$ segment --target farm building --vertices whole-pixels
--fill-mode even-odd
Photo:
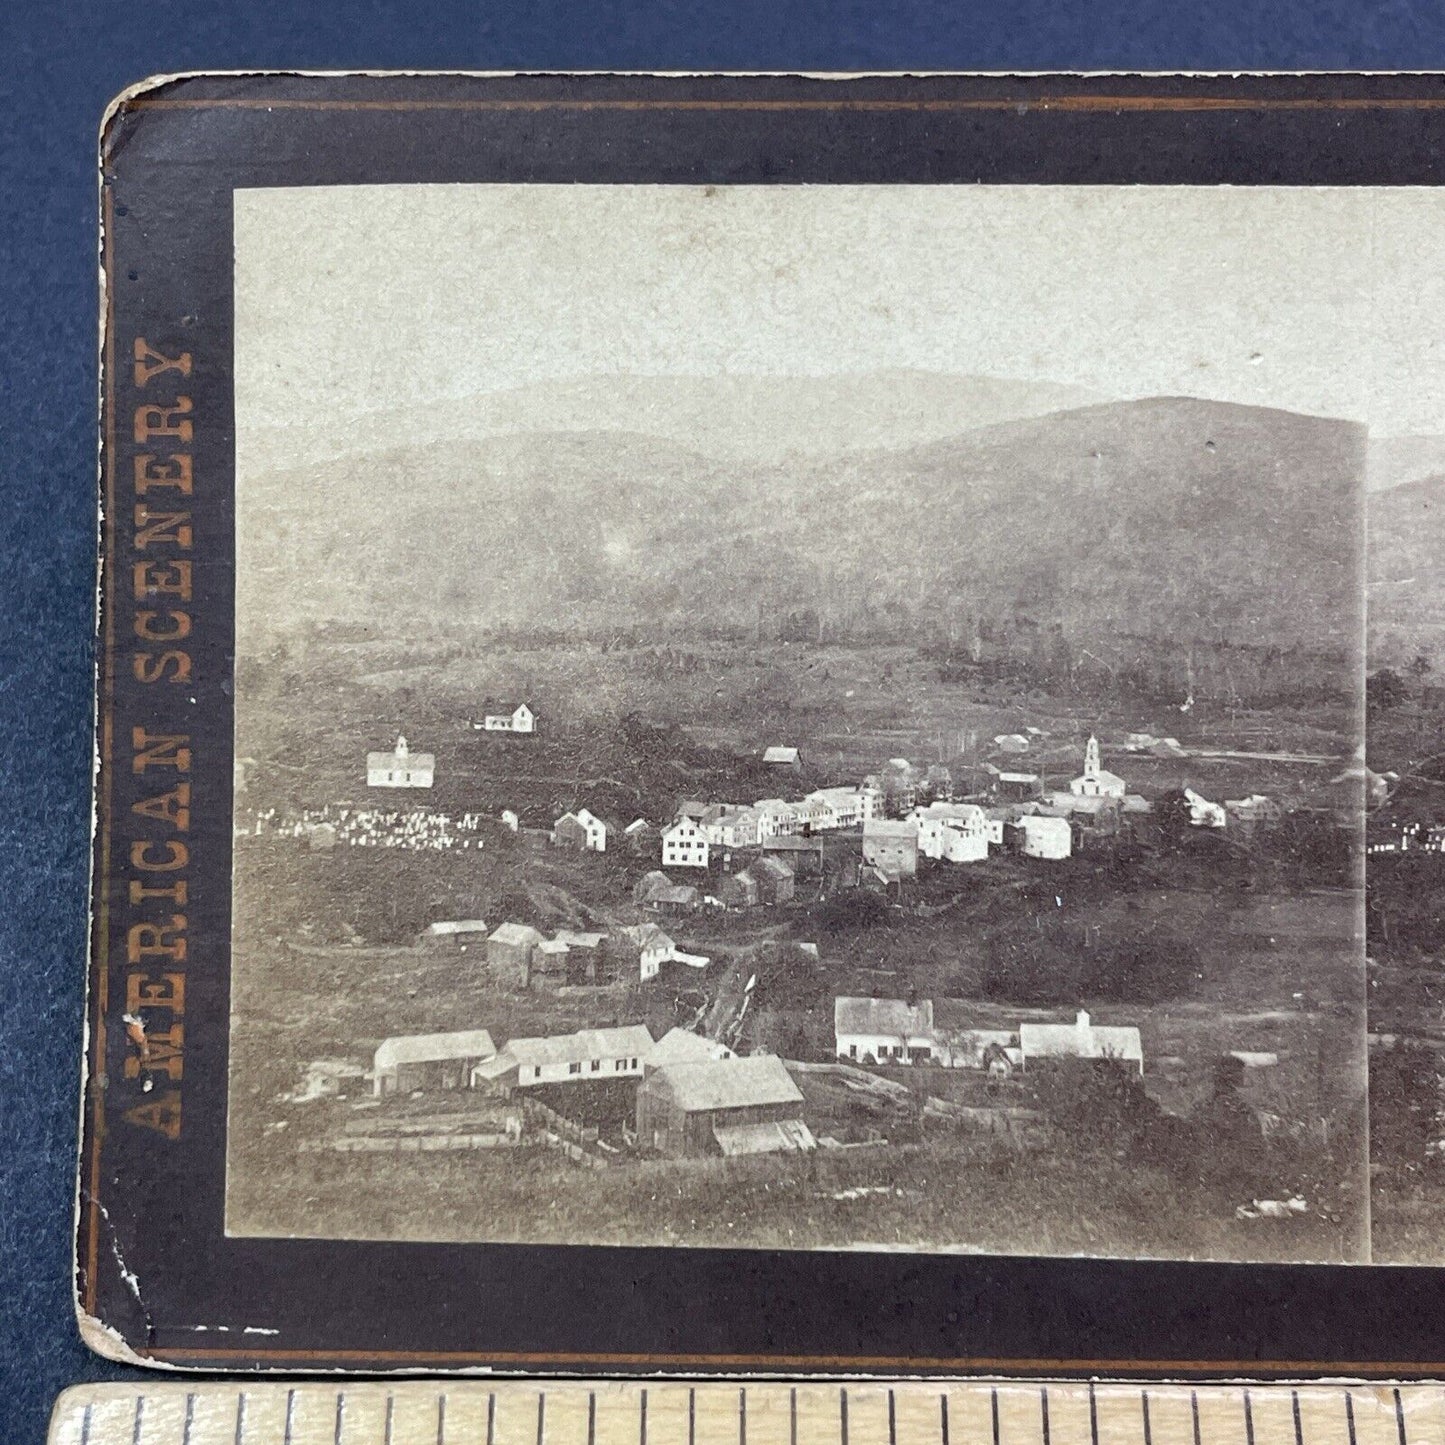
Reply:
[[[473,943],[482,943],[486,941],[486,922],[482,919],[435,921],[425,929],[421,938],[423,946],[438,948],[452,947],[462,949]]]
[[[507,922],[502,924],[487,938],[487,963],[500,970],[513,973],[524,985],[529,979],[533,951],[542,941],[542,933],[528,925]]]
[[[639,1086],[637,1098],[637,1130],[640,1146],[671,1157],[808,1150],[816,1145],[802,1118],[803,1096],[781,1061],[772,1055],[669,1064],[654,1071]]]
[[[756,882],[760,903],[764,905],[782,904],[793,901],[795,893],[795,875],[793,869],[779,858],[764,855],[751,864],[746,871]]]
[[[606,952],[606,934],[599,931],[582,931],[563,929],[557,931],[553,941],[565,945],[567,952],[566,976],[571,983],[599,983],[607,981]]]
[[[392,752],[375,751],[367,753],[367,786],[372,787],[405,788],[430,788],[434,785],[435,758],[433,753],[413,753],[404,735],[399,737]]]
[[[629,851],[636,856],[642,856],[654,851],[657,845],[658,835],[657,829],[646,818],[636,818],[622,829],[622,838]]]
[[[1086,745],[1083,773],[1070,781],[1069,789],[1072,794],[1082,797],[1122,798],[1128,789],[1124,778],[1101,767],[1099,743],[1096,736],[1091,735]]]
[[[626,979],[635,972],[637,977],[644,982],[656,976],[664,963],[675,957],[677,950],[675,941],[655,923],[644,923],[620,928],[609,938],[608,951],[619,962],[618,975]]]
[[[837,997],[835,1001],[835,1051],[838,1057],[861,1061],[911,1063],[931,1060],[935,1052],[933,1006],[929,999],[912,1004],[896,999]]]
[[[734,1057],[733,1051],[724,1045],[679,1027],[674,1027],[660,1038],[643,1058],[644,1077],[659,1069],[676,1063],[703,1062]]]
[[[585,808],[563,814],[555,821],[552,832],[552,841],[556,846],[585,851],[605,852],[611,828],[605,821]]]
[[[1190,812],[1190,823],[1195,827],[1223,828],[1227,826],[1228,815],[1225,807],[1207,799],[1191,788],[1187,787],[1183,789],[1184,797],[1188,804]]]
[[[779,767],[796,768],[800,766],[800,755],[798,747],[775,745],[765,748],[762,757],[762,761],[769,766]]]
[[[891,877],[913,877],[917,870],[919,831],[917,821],[872,819],[863,826],[862,855],[865,862],[878,868]]]
[[[473,1087],[489,1086],[507,1091],[560,1083],[596,1082],[619,1078],[641,1078],[642,1060],[654,1045],[649,1030],[641,1024],[616,1027],[585,1029],[572,1034],[512,1039],[494,1059],[480,1062],[472,1073]]]
[[[1252,794],[1242,799],[1225,799],[1224,806],[1229,821],[1249,831],[1257,828],[1274,826],[1283,819],[1283,809],[1279,803],[1262,794]]]
[[[655,896],[673,886],[672,882],[662,870],[651,870],[642,876],[633,887],[633,901],[640,906],[648,906]]]
[[[708,868],[710,846],[702,825],[695,819],[688,817],[680,817],[662,833],[662,860],[664,868],[677,867]]]
[[[702,894],[698,887],[688,884],[677,884],[669,882],[665,887],[654,888],[645,906],[652,912],[675,914],[695,911],[702,906]]]
[[[489,702],[484,713],[483,730],[491,732],[508,732],[520,734],[531,734],[535,731],[536,717],[528,702],[521,702],[517,704]]]
[[[990,790],[1000,801],[1027,801],[1038,797],[1042,792],[1042,781],[1038,773],[990,770]]]
[[[1026,814],[1005,825],[1005,840],[1021,855],[1038,859],[1059,860],[1068,858],[1072,851],[1072,830],[1067,818]]]
[[[725,876],[717,886],[717,899],[728,908],[741,909],[759,906],[760,895],[757,877],[749,868],[736,874]]]
[[[1139,1028],[1133,1026],[1115,1027],[1093,1025],[1089,1013],[1080,1009],[1074,1022],[1069,1024],[1025,1023],[1019,1027],[1019,1044],[1022,1066],[1025,1071],[1056,1060],[1075,1059],[1115,1062],[1143,1074],[1143,1055]]]
[[[473,1067],[495,1057],[496,1051],[489,1033],[485,1030],[394,1037],[384,1040],[376,1050],[373,1069],[373,1091],[377,1097],[428,1089],[456,1090],[470,1087]]]
[[[543,938],[533,949],[527,981],[529,985],[535,981],[543,979],[556,983],[566,982],[569,975],[569,963],[570,950],[566,942],[560,938],[547,939]]]

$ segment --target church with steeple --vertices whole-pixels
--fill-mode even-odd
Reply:
[[[1124,798],[1127,786],[1125,780],[1116,774],[1102,768],[1098,738],[1091,734],[1086,745],[1083,775],[1071,780],[1069,787],[1072,795],[1084,797]]]

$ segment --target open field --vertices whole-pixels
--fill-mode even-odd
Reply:
[[[1176,736],[1183,745],[1341,757],[1352,751],[1355,722],[1349,706],[1259,712],[1122,703],[1113,697],[1056,698],[1006,682],[942,681],[937,667],[914,648],[712,644],[608,649],[579,645],[536,648],[372,645],[370,660],[357,658],[358,645],[311,642],[303,654],[308,684],[304,713],[295,708],[297,657],[260,673],[238,720],[238,754],[264,759],[250,800],[305,805],[362,797],[364,750],[389,745],[400,731],[439,760],[434,802],[494,811],[511,806],[538,827],[581,799],[600,799],[602,810],[660,815],[688,790],[749,801],[779,790],[779,779],[755,761],[763,746],[782,741],[803,747],[804,770],[794,783],[854,782],[893,755],[957,766],[965,749],[976,758],[993,736],[1035,726],[1052,736],[1020,764],[1066,779],[1076,773],[1086,734],[1140,731]],[[1214,797],[1264,790],[1284,799],[1328,779],[1333,769],[1313,764],[1218,758],[1180,760],[1109,754],[1109,761],[1146,794],[1191,781]],[[469,725],[490,695],[530,698],[544,720],[536,737],[477,734]],[[628,717],[654,725],[655,733],[627,729]]]

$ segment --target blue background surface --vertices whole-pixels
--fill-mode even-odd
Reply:
[[[4,619],[0,637],[0,1443],[40,1442],[55,1394],[69,1383],[132,1374],[88,1355],[72,1324],[70,1252],[87,904],[95,506],[97,280],[95,138],[103,106],[118,89],[149,74],[190,69],[1025,69],[1445,69],[1445,7],[1440,0],[1336,0],[1327,4],[1218,0],[1211,4],[1013,0],[829,4],[819,0],[714,0],[705,4],[624,4],[608,0],[491,5],[450,0],[330,0],[293,7],[152,0],[138,6],[0,0],[0,478]]]

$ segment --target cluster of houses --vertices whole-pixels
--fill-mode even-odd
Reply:
[[[803,1095],[781,1060],[772,1055],[739,1057],[725,1046],[678,1027],[656,1041],[644,1024],[578,1030],[570,1034],[514,1038],[498,1051],[486,1030],[388,1038],[376,1049],[371,1077],[375,1098],[437,1090],[473,1089],[510,1097],[539,1089],[623,1081],[635,1089],[635,1143],[641,1151],[671,1157],[714,1155],[730,1156],[811,1151],[817,1144],[803,1118]]]
[[[529,988],[539,982],[586,984],[603,984],[632,977],[644,983],[658,975],[665,963],[677,963],[694,968],[705,968],[709,957],[686,952],[657,924],[651,921],[599,931],[560,929],[550,939],[529,924],[502,922],[486,939],[486,957],[491,968]]]
[[[1063,789],[1047,790],[1039,774],[992,769],[985,801],[950,801],[952,779],[941,765],[925,770],[897,757],[859,784],[818,788],[795,800],[773,796],[749,804],[682,800],[671,822],[658,830],[644,817],[620,825],[582,806],[556,819],[551,834],[555,846],[600,853],[623,844],[634,855],[659,857],[663,872],[651,873],[638,885],[637,902],[656,911],[685,910],[709,904],[742,908],[790,901],[797,869],[781,858],[795,842],[846,832],[859,834],[859,882],[891,884],[916,875],[920,858],[958,864],[985,860],[994,849],[1042,860],[1066,859],[1086,837],[1119,832],[1125,819],[1151,813],[1150,801],[1129,791],[1124,779],[1102,766],[1097,737],[1090,737],[1085,748],[1082,772]],[[1187,791],[1192,821],[1201,826],[1224,826],[1226,808]],[[1257,796],[1229,806],[1252,816],[1276,805]],[[673,880],[668,869],[703,878],[700,884]],[[706,876],[721,865],[727,876],[712,888]],[[739,852],[749,855],[741,869],[733,869]]]
[[[945,1026],[935,1019],[934,1002],[878,998],[837,997],[834,1012],[835,1053],[842,1060],[880,1064],[931,1064],[947,1068],[983,1070],[994,1076],[1007,1076],[1062,1059],[1105,1061],[1143,1074],[1143,1056],[1140,1032],[1136,1026],[1097,1026],[1086,1011],[1079,1011],[1071,1023],[1024,1022],[1015,1030],[994,1030]]]
[[[804,1115],[804,1096],[783,1061],[772,1054],[737,1056],[728,1046],[676,1026],[655,1041],[645,1024],[625,1024],[552,1035],[515,1037],[499,1049],[486,1029],[387,1038],[376,1049],[369,1077],[375,1099],[437,1091],[477,1090],[511,1099],[541,1089],[556,1103],[558,1087],[624,1084],[636,1124],[627,1134],[640,1151],[670,1157],[805,1152],[818,1147]],[[936,1019],[932,1001],[841,997],[835,1000],[835,1042],[837,1059],[855,1064],[931,1064],[1004,1076],[1067,1059],[1096,1061],[1143,1073],[1143,1054],[1137,1027],[1095,1025],[1085,1011],[1069,1023],[1022,1023],[1015,1031],[944,1027]]]

